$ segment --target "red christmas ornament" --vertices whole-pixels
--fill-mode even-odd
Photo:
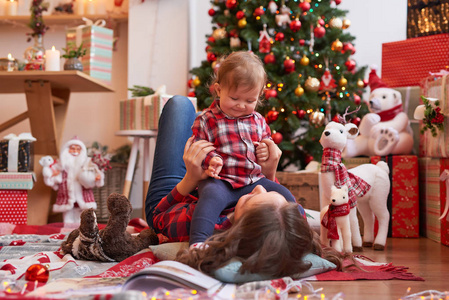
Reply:
[[[264,14],[265,12],[262,6],[259,7],[254,10],[254,15],[256,16],[260,16]]]
[[[354,102],[356,105],[360,105],[361,101],[361,97],[359,95],[355,94],[354,95]]]
[[[233,28],[235,29],[230,30],[229,32],[229,36],[232,37],[238,37],[239,35],[238,31],[236,30],[238,29]]]
[[[306,165],[310,163],[314,159],[312,155],[306,155],[305,161]]]
[[[356,117],[352,119],[351,122],[352,123],[356,125],[357,126],[359,126],[361,121],[360,117]]]
[[[275,36],[275,40],[277,41],[281,41],[280,42],[284,40],[285,37],[284,33],[280,32],[278,32]]]
[[[25,273],[25,280],[29,281],[34,282],[46,283],[48,281],[49,277],[50,274],[48,269],[45,265],[39,264],[34,264],[29,267],[28,268]]]
[[[305,12],[306,12],[310,10],[310,3],[308,1],[304,1],[302,2],[298,5],[304,13]]]
[[[217,59],[216,55],[212,52],[207,52],[207,59],[211,64],[214,61],[218,60]]]
[[[187,87],[192,88],[194,88],[193,83],[193,79],[189,79],[187,83]]]
[[[297,116],[300,120],[301,119],[306,115],[306,111],[301,109],[299,110],[297,110]]]
[[[208,38],[208,42],[213,43],[215,43],[215,38],[211,36],[209,37]]]
[[[338,114],[336,115],[334,115],[334,117],[332,119],[333,122],[341,123],[340,122]]]
[[[272,138],[276,145],[277,144],[278,144],[282,142],[283,138],[282,134],[278,132],[272,134]]]
[[[208,44],[205,49],[205,52],[208,52],[211,48],[210,44],[209,46]]]
[[[210,8],[208,12],[209,16],[211,16],[211,17],[215,15],[216,11],[212,8],[211,9]]]
[[[264,58],[264,60],[265,64],[274,64],[276,61],[275,55],[272,53],[267,54]]]
[[[367,87],[369,83],[370,82],[366,79],[363,80],[364,86],[365,87]]]
[[[265,92],[265,98],[268,99],[272,97],[274,98],[277,97],[277,91],[273,89],[267,89]]]
[[[354,46],[349,42],[343,44],[343,50],[342,48],[343,53],[348,52],[346,51],[351,51],[352,56],[354,53],[355,55],[356,50]]]
[[[319,19],[318,21],[318,25],[319,23],[322,27],[323,26],[325,25],[325,21],[323,19]]]
[[[279,112],[275,110],[270,110],[267,114],[266,119],[266,121],[269,125],[270,124],[277,120],[279,115]]]
[[[304,39],[300,39],[299,41],[299,45],[302,46],[306,45],[305,44],[305,40]]]
[[[354,70],[356,66],[356,62],[354,60],[350,59],[349,59],[345,62],[345,66],[346,66],[348,71],[350,71],[350,72]]]
[[[315,26],[314,32],[314,36],[317,38],[321,38],[324,37],[325,33],[325,28],[318,24],[316,28]]]
[[[196,97],[196,93],[194,91],[190,91],[192,92],[189,92],[187,96],[190,97]]]
[[[239,19],[239,20],[244,18],[245,17],[245,13],[242,11],[238,11],[236,14],[236,18]]]
[[[343,1],[341,0],[334,0],[337,6],[338,5]]]
[[[237,5],[237,1],[235,0],[227,0],[226,3],[226,7],[229,9],[234,9]]]
[[[297,32],[301,27],[301,23],[298,18],[294,20],[290,23],[290,28],[293,32]]]
[[[284,61],[284,69],[286,73],[290,73],[294,71],[295,71],[295,62],[294,60],[287,57]]]

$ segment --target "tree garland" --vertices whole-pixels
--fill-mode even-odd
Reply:
[[[27,25],[34,31],[31,33],[27,33],[28,37],[27,41],[29,42],[32,38],[33,37],[40,35],[44,35],[45,33],[49,28],[49,27],[45,25],[43,18],[43,12],[48,10],[48,6],[49,6],[48,2],[42,2],[45,0],[33,0],[30,8],[31,16],[30,23]]]

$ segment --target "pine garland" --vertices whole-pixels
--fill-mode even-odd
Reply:
[[[27,41],[29,42],[32,38],[33,37],[41,35],[44,35],[45,33],[49,28],[49,27],[45,25],[43,17],[43,12],[48,10],[49,4],[48,2],[42,2],[45,0],[33,0],[30,8],[31,16],[30,23],[27,25],[32,29],[33,33],[27,33],[28,37]]]

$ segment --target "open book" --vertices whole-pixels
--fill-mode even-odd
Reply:
[[[236,286],[233,284],[226,284],[184,264],[175,261],[165,260],[154,264],[149,267],[130,276],[123,286],[121,290],[136,290],[145,292],[149,295],[158,288],[163,288],[170,290],[180,288],[193,289],[205,292],[210,296],[218,296],[216,298],[231,299],[235,291]]]

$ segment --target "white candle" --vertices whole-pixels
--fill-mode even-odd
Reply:
[[[96,4],[95,11],[96,9],[96,14],[101,15],[106,15],[107,11],[106,10],[106,1],[104,0],[96,0]]]
[[[55,49],[54,45],[51,50],[46,50],[45,53],[45,70],[48,71],[60,71],[60,51],[56,50]]]
[[[15,16],[17,15],[18,3],[17,1],[11,0],[9,1],[7,1],[7,11],[9,16]]]
[[[87,0],[86,6],[86,10],[88,15],[94,15],[95,13],[95,2],[92,0]]]
[[[84,15],[84,7],[85,3],[84,0],[77,0],[75,1],[76,7],[76,11],[77,15],[81,15],[80,16]]]
[[[2,16],[6,14],[6,6],[7,4],[5,0],[0,0],[0,16]]]
[[[8,56],[8,63],[7,70],[8,72],[13,71],[14,71],[14,65],[15,63],[14,58],[13,58],[11,53],[9,53]]]

